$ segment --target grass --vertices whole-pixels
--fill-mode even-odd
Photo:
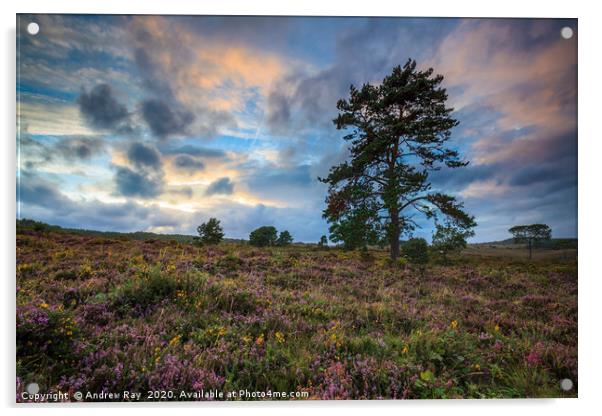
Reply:
[[[203,389],[306,392],[309,399],[575,397],[577,393],[577,256],[550,249],[528,262],[524,251],[513,249],[471,248],[447,265],[431,262],[423,274],[401,261],[391,266],[384,251],[370,250],[369,255],[311,246],[259,249],[238,243],[199,248],[183,242],[123,239],[21,229],[17,235],[17,399],[27,383],[37,381],[43,392],[70,391],[141,391],[167,389],[177,392]],[[569,377],[575,385],[570,392],[561,391],[559,382]]]

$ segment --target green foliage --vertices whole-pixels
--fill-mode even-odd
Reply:
[[[340,99],[337,104],[339,115],[334,121],[336,128],[350,132],[342,138],[350,143],[351,160],[331,168],[328,177],[318,179],[330,185],[323,217],[335,225],[333,235],[347,245],[364,246],[367,240],[380,239],[386,236],[390,244],[391,258],[395,259],[399,253],[399,239],[402,234],[409,234],[415,227],[414,214],[421,213],[430,219],[442,215],[459,227],[468,228],[475,226],[474,218],[464,211],[463,204],[451,196],[431,191],[429,173],[442,167],[455,168],[467,165],[457,151],[445,146],[451,135],[451,129],[459,124],[451,115],[453,108],[446,107],[447,93],[441,86],[443,76],[434,74],[434,69],[418,70],[415,60],[409,59],[403,67],[398,66],[378,85],[364,84],[360,90],[351,85],[349,99]],[[349,241],[351,236],[361,238],[357,244]]]
[[[550,241],[552,230],[547,224],[533,224],[531,225],[521,225],[512,227],[508,230],[513,236],[516,243],[526,243],[529,250],[529,258],[532,258],[532,248],[539,245],[545,241]]]
[[[318,245],[320,247],[326,247],[328,244],[328,239],[326,235],[322,235],[319,240]]]
[[[199,237],[195,237],[195,241],[201,244],[219,244],[223,239],[224,235],[222,227],[220,225],[220,221],[215,218],[211,218],[206,222],[197,227],[197,232],[199,233]]]
[[[376,244],[380,240],[381,234],[381,229],[378,217],[373,210],[367,207],[357,207],[342,216],[329,227],[330,236],[330,240],[336,243],[343,242],[343,249],[350,250],[366,247],[368,245]]]
[[[289,231],[285,230],[281,232],[277,240],[276,241],[276,245],[281,246],[285,246],[290,245],[293,241],[293,239]]]
[[[436,224],[436,230],[432,237],[432,249],[442,253],[445,260],[447,260],[447,255],[452,252],[461,250],[465,248],[467,244],[466,239],[474,235],[474,231],[470,230],[462,229],[451,224]]]
[[[275,246],[277,239],[277,231],[275,227],[271,226],[262,226],[251,232],[249,238],[249,243],[254,246],[260,247],[271,246]]]
[[[410,263],[417,265],[424,265],[428,262],[429,258],[428,251],[428,244],[424,238],[411,238],[402,245],[402,252],[403,256],[407,258]]]

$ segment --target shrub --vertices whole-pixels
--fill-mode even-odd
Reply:
[[[275,227],[271,226],[263,226],[258,228],[251,233],[249,237],[249,244],[259,247],[272,246],[276,244],[277,238],[277,231]]]
[[[73,314],[69,311],[51,307],[43,302],[38,305],[27,305],[18,307],[16,317],[16,342],[17,356],[23,358],[23,363],[30,371],[45,371],[48,365],[68,358],[73,356],[73,342],[78,333],[78,329]],[[39,354],[43,356],[43,360],[39,360]]]
[[[318,245],[320,247],[326,247],[328,243],[328,239],[326,235],[322,235],[319,240]]]
[[[129,280],[116,291],[114,298],[114,305],[119,309],[125,307],[139,307],[143,309],[175,294],[176,290],[180,289],[177,281],[170,276],[162,272],[157,266],[147,271],[143,272],[141,276]]]
[[[277,246],[286,246],[291,244],[293,240],[293,239],[290,233],[286,230],[285,230],[280,233],[280,234],[276,242]]]
[[[221,226],[220,225],[220,221],[215,218],[211,218],[206,222],[197,227],[197,232],[199,233],[199,237],[195,237],[195,241],[201,244],[218,244],[223,240],[224,234]]]
[[[423,266],[427,263],[429,259],[428,252],[428,244],[425,239],[421,238],[412,238],[403,244],[402,248],[402,252],[403,256],[407,258],[410,263],[417,265]]]

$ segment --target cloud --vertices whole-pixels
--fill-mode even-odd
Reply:
[[[60,139],[54,146],[54,150],[66,160],[88,160],[95,156],[104,153],[105,143],[100,137],[87,137],[83,136],[77,137],[68,136]]]
[[[137,142],[131,145],[128,150],[127,154],[129,161],[133,163],[138,169],[148,168],[156,170],[161,168],[161,158],[159,153],[154,147]]]
[[[119,102],[108,84],[99,84],[93,88],[90,92],[83,90],[77,100],[80,112],[91,126],[98,129],[119,132],[128,132],[132,130],[129,124],[130,115],[125,105]]]
[[[232,194],[234,189],[234,185],[227,176],[214,181],[210,184],[205,192],[206,195],[213,195],[217,194],[228,195]]]
[[[52,183],[41,179],[31,174],[24,172],[19,183],[20,185],[17,189],[17,197],[19,202],[42,207],[63,207],[66,213],[73,211],[74,207],[72,206],[71,201],[55,188]]]
[[[163,186],[162,175],[156,176],[150,176],[144,173],[135,171],[126,167],[117,167],[116,173],[114,178],[118,190],[121,195],[131,197],[138,197],[146,199],[159,196],[163,191]]]
[[[161,148],[161,152],[166,155],[178,155],[183,154],[192,156],[196,157],[215,158],[222,158],[226,156],[226,152],[220,149],[203,147],[189,145],[186,145],[173,148]]]
[[[142,116],[155,136],[162,139],[175,135],[182,135],[186,133],[188,127],[195,118],[191,112],[168,105],[167,103],[158,99],[150,99],[142,102],[141,106]]]
[[[205,169],[205,164],[200,160],[185,154],[183,155],[179,155],[175,157],[173,163],[176,169],[189,173],[193,173],[197,171]]]

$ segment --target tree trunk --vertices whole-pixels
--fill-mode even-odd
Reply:
[[[390,257],[393,262],[399,257],[400,251],[399,236],[400,238],[399,218],[399,214],[396,206],[390,210],[391,225],[390,234]]]

